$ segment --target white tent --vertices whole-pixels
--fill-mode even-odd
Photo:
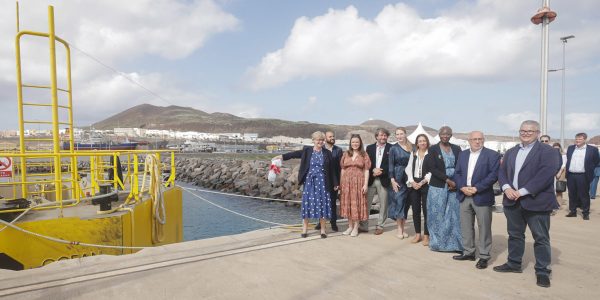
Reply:
[[[431,144],[433,144],[435,143],[432,136],[425,131],[421,123],[422,122],[419,122],[417,128],[407,137],[410,142],[414,144],[416,143],[416,139],[418,135],[423,134],[425,134],[428,138]]]

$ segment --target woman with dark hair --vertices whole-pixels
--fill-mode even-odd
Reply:
[[[391,182],[391,188],[388,194],[388,217],[396,221],[397,223],[397,237],[400,239],[408,238],[408,234],[404,230],[405,223],[408,204],[406,200],[407,198],[407,187],[405,183],[406,176],[405,171],[411,155],[410,154],[413,148],[406,138],[406,129],[402,127],[398,127],[395,132],[397,143],[393,145],[390,149],[388,161],[389,161],[389,175]]]
[[[428,183],[431,173],[425,172],[424,164],[425,158],[428,154],[430,143],[426,134],[419,134],[416,139],[416,150],[412,152],[406,170],[408,190],[408,198],[412,205],[413,215],[413,222],[416,234],[411,243],[419,243],[422,239],[424,247],[429,245],[429,233],[427,223],[427,205]],[[423,236],[421,239],[421,211],[423,212],[424,222],[424,227]]]
[[[371,166],[371,162],[365,151],[361,137],[357,134],[352,134],[350,140],[350,147],[343,155],[340,162],[341,169],[340,191],[341,189],[340,202],[340,215],[348,219],[349,227],[343,234],[354,237],[358,236],[359,222],[368,220],[369,214],[367,210],[367,202],[366,195],[368,187],[369,170]]]
[[[456,161],[461,150],[459,146],[449,143],[452,136],[452,129],[447,126],[443,126],[439,132],[440,141],[438,144],[431,146],[425,160],[425,166],[426,172],[431,172],[427,201],[428,218],[427,223],[430,235],[429,248],[435,251],[439,251],[456,252],[463,251],[460,221],[460,204],[456,194],[456,184],[453,179],[456,165]]]
[[[323,132],[317,131],[312,134],[312,138],[314,146],[306,146],[301,150],[296,151],[277,156],[274,158],[285,160],[296,158],[301,158],[298,179],[299,184],[304,184],[302,197],[301,210],[301,216],[303,220],[303,225],[301,237],[306,239],[308,227],[309,218],[318,219],[321,226],[321,238],[326,238],[325,225],[325,220],[331,218],[331,193],[337,191],[338,183],[338,179],[333,171],[333,161],[331,152],[323,147],[325,136]]]

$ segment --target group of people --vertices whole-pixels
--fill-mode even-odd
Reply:
[[[586,143],[587,136],[583,133],[576,136],[575,145],[569,146],[565,159],[540,136],[539,123],[528,119],[522,123],[519,130],[520,144],[508,150],[503,157],[495,151],[484,147],[484,134],[479,131],[470,132],[468,140],[469,149],[463,150],[458,146],[450,143],[453,129],[444,125],[439,131],[440,142],[432,146],[426,134],[417,135],[414,146],[408,141],[406,129],[401,126],[395,130],[396,144],[388,144],[389,130],[379,127],[375,133],[376,143],[364,147],[361,135],[351,134],[349,149],[345,151],[335,145],[335,134],[329,131],[325,133],[318,131],[312,134],[313,146],[306,146],[301,150],[284,154],[275,158],[286,160],[293,158],[301,158],[298,180],[303,186],[301,215],[303,222],[301,237],[307,238],[309,219],[319,219],[317,228],[323,239],[327,237],[325,222],[330,219],[332,230],[337,231],[336,203],[338,195],[340,200],[340,216],[347,219],[349,226],[342,234],[354,237],[369,231],[368,220],[375,195],[379,200],[379,211],[374,234],[381,235],[387,218],[395,220],[397,227],[396,237],[406,240],[405,222],[411,206],[415,233],[411,243],[421,243],[434,251],[457,252],[453,259],[463,261],[474,261],[479,258],[475,266],[479,269],[487,269],[492,245],[492,213],[495,202],[494,185],[498,181],[503,193],[504,213],[507,219],[508,245],[507,263],[494,267],[494,271],[520,273],[525,243],[525,231],[528,225],[534,239],[535,267],[538,286],[550,287],[550,272],[551,252],[549,232],[551,212],[559,207],[555,190],[555,177],[560,177],[563,164],[569,188],[569,217],[575,215],[576,208],[581,207],[584,220],[589,220],[589,189],[599,157],[598,149]],[[475,237],[475,219],[478,227],[478,238]]]

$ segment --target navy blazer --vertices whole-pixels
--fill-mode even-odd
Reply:
[[[555,176],[561,166],[555,149],[548,145],[536,141],[526,158],[520,170],[518,178],[519,189],[524,188],[528,190],[530,194],[520,197],[518,200],[524,209],[532,211],[541,211],[545,212],[550,211],[559,207],[557,203],[554,185]],[[513,182],[517,152],[521,149],[519,144],[507,151],[501,163],[498,176],[498,180],[501,187],[507,184],[514,189]],[[517,201],[510,200],[504,193],[503,200],[503,206],[514,206]]]
[[[341,164],[340,166],[342,155],[343,157],[343,151],[339,146],[335,145],[334,144],[331,150],[333,161],[333,170],[335,173],[338,179],[340,179],[341,171]]]
[[[471,181],[471,186],[476,188],[477,192],[473,196],[474,204],[478,206],[490,206],[495,204],[495,197],[493,187],[494,184],[497,180],[500,163],[500,156],[496,151],[483,147],[476,162]],[[467,185],[468,165],[471,151],[468,149],[460,152],[456,167],[454,179],[457,187],[457,196],[460,202],[464,201],[465,195],[459,190]]]
[[[586,178],[588,183],[592,183],[594,176],[594,170],[598,164],[599,159],[600,157],[598,153],[598,148],[587,144],[584,162],[584,166]],[[567,150],[566,157],[567,155],[566,172],[567,181],[572,173],[569,172],[570,163],[576,146],[574,145],[570,145]]]
[[[304,146],[302,150],[295,151],[287,153],[282,155],[283,160],[288,160],[293,158],[297,158],[301,159],[301,161],[298,176],[299,184],[303,184],[305,180],[309,170],[310,166],[310,162],[313,151],[313,146]],[[333,170],[333,162],[332,155],[330,151],[323,147],[322,150],[324,158],[324,162],[323,169],[324,167],[326,186],[329,191],[333,191],[334,187],[339,185],[338,177]]]
[[[389,162],[388,161],[390,149],[392,145],[390,143],[386,143],[380,167],[384,172],[378,177],[383,187],[390,187],[391,183],[389,176],[389,169],[388,171]],[[373,171],[376,166],[376,148],[377,150],[376,144],[371,144],[366,147],[366,151],[371,161],[371,167],[369,171],[369,179],[368,184],[370,187],[373,183],[375,178],[373,175]]]
[[[446,180],[448,177],[446,174],[446,168],[444,160],[441,152],[440,143],[432,146],[428,149],[428,155],[426,155],[423,165],[423,174],[431,173],[431,178],[429,184],[431,186],[442,188],[446,186]],[[450,144],[451,149],[455,157],[455,165],[461,151],[462,151],[460,147],[454,144]],[[452,180],[454,178],[449,178]]]

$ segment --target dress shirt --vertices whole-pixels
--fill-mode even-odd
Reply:
[[[519,151],[516,156],[515,167],[513,182],[513,186],[519,193],[522,196],[528,195],[529,191],[524,188],[519,189],[518,184],[518,175],[527,156],[533,147],[536,142],[530,144],[525,146],[522,144],[519,145],[520,147]],[[503,191],[511,187],[506,183],[502,188]]]
[[[376,168],[381,168],[381,164],[383,156],[385,149],[386,144],[381,145],[377,144],[376,151]]]
[[[471,150],[470,151],[467,174],[467,180],[466,184],[470,187],[471,186],[471,182],[475,167],[478,159],[481,153],[481,149],[479,149],[479,150],[475,152]]]
[[[418,156],[418,151],[413,152],[410,157],[407,167],[405,169],[405,173],[407,176],[407,186],[411,187],[411,183],[414,182],[414,178],[424,178],[428,183],[432,173],[428,173],[423,176],[423,167],[424,159],[428,153],[427,149],[424,154],[422,159]],[[415,165],[414,174],[412,168],[413,166],[413,161]],[[418,161],[414,162],[414,158],[416,156],[417,160]]]
[[[574,151],[572,155],[570,164],[568,172],[572,173],[585,173],[585,166],[584,168],[586,150],[587,148],[587,144],[585,144],[581,147],[575,147]]]

